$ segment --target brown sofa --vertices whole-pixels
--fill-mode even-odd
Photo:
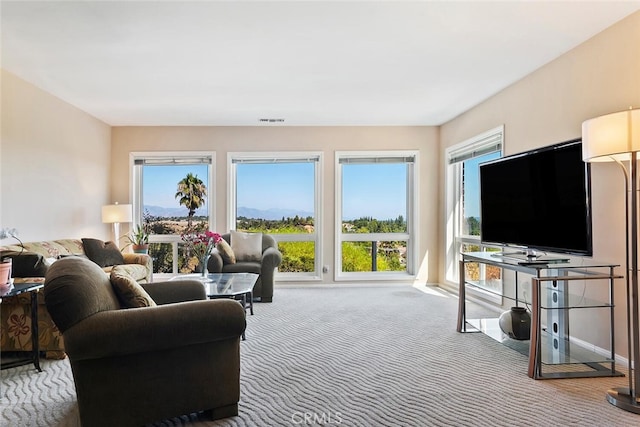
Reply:
[[[10,256],[14,261],[14,282],[20,282],[33,281],[44,282],[44,276],[51,263],[55,263],[60,257],[77,256],[85,256],[82,240],[78,239],[63,239],[51,241],[27,242],[23,244],[24,248],[19,245],[6,245],[0,247],[0,257]],[[32,351],[31,337],[30,304],[30,295],[24,294],[15,297],[3,298],[0,310],[0,349],[5,352]],[[38,293],[39,344],[40,348],[47,358],[65,358],[63,337],[51,319],[45,305],[43,295]],[[140,283],[151,282],[153,269],[151,256],[142,254],[122,253],[125,264],[103,268],[106,278],[113,268],[124,271]],[[29,261],[29,265],[25,267],[25,261]]]
[[[117,292],[109,279],[96,264],[78,257],[70,257],[55,263],[47,272],[44,289],[46,305],[64,338],[73,374],[82,426],[110,426],[137,426],[195,412],[205,412],[214,419],[237,415],[240,392],[240,337],[246,326],[244,309],[234,300],[207,300],[203,285],[197,281],[161,282],[140,285],[154,301],[156,306],[125,309],[122,291]]]

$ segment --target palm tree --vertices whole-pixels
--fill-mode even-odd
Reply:
[[[184,206],[189,210],[188,215],[187,230],[191,230],[192,224],[192,219],[197,209],[204,205],[206,196],[207,196],[206,187],[202,180],[195,175],[188,173],[187,176],[178,182],[178,187],[174,198],[179,198],[179,204]]]

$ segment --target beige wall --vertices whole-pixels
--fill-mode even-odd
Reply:
[[[437,206],[431,202],[438,197],[438,129],[433,127],[114,127],[112,133],[113,195],[120,201],[130,196],[130,178],[129,153],[139,151],[216,151],[216,187],[213,193],[216,198],[215,231],[228,230],[227,217],[227,153],[243,151],[269,152],[274,151],[321,151],[324,157],[323,190],[323,265],[329,265],[332,273],[334,270],[334,226],[335,222],[334,193],[334,161],[335,151],[348,150],[420,150],[419,207],[420,211],[418,252],[421,277],[422,281],[437,281],[437,270],[434,266],[437,258]],[[334,274],[324,275],[323,282],[331,282]]]
[[[608,29],[467,112],[441,127],[440,158],[444,159],[444,149],[501,124],[505,124],[505,154],[511,154],[581,136],[581,123],[586,119],[640,105],[640,11]],[[592,169],[592,199],[594,234],[594,259],[614,262],[624,265],[624,206],[623,177],[615,164],[593,164]],[[616,323],[617,353],[626,355],[625,299],[624,280],[616,282]],[[575,322],[573,331],[583,338],[602,346],[607,342],[601,326],[607,321],[602,317],[587,317],[585,323]],[[439,280],[444,283],[444,228],[439,228]],[[444,224],[444,185],[439,193],[439,224]],[[589,316],[605,316],[604,312],[590,311]],[[587,289],[587,295],[607,296]],[[446,166],[440,161],[441,181]],[[594,340],[590,335],[593,330],[600,330]]]
[[[20,79],[2,69],[1,79],[2,91],[0,166],[0,227],[18,228],[20,239],[27,241],[93,236],[107,238],[110,229],[101,222],[101,206],[109,201],[110,175],[110,146],[111,130],[109,126],[82,111]],[[7,239],[0,244],[11,243]]]

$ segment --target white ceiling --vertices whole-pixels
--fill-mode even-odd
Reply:
[[[305,1],[276,2],[224,1],[76,1],[1,1],[1,67],[112,125],[260,125],[259,118],[285,119],[283,125],[437,125],[446,122],[567,51],[640,8],[640,1],[391,1],[387,2]]]

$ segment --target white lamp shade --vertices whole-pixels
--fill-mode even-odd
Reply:
[[[116,204],[110,205],[106,205],[102,207],[102,223],[128,223],[132,222],[133,218],[132,211],[132,204]]]
[[[629,158],[628,154],[634,152],[640,151],[640,109],[631,109],[624,111],[610,114],[591,119],[583,122],[582,127],[582,142],[583,160],[589,162],[598,162],[620,160],[625,160]]]

